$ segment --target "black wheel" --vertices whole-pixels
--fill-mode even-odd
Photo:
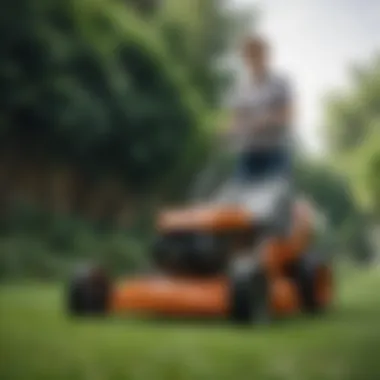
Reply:
[[[329,266],[328,262],[321,260],[314,254],[308,254],[298,260],[295,267],[294,275],[300,298],[302,311],[309,314],[319,314],[325,311],[329,307],[331,299],[333,285],[332,280],[331,268]]]
[[[107,313],[110,289],[110,281],[103,271],[98,268],[90,267],[85,270],[75,274],[69,284],[66,297],[67,297],[67,310],[70,315],[74,316],[97,315],[103,315]]]
[[[233,270],[230,276],[230,318],[234,323],[245,324],[265,324],[269,322],[271,318],[271,313],[269,303],[269,285],[267,276],[265,272],[261,267],[258,266],[241,272],[237,270]]]

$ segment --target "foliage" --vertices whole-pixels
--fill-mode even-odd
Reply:
[[[148,240],[139,238],[133,231],[125,231],[97,223],[90,224],[88,221],[78,218],[42,212],[40,208],[35,208],[25,205],[21,205],[9,215],[3,215],[0,243],[1,252],[0,259],[0,279],[8,278],[19,279],[27,277],[44,279],[61,278],[69,274],[78,263],[85,261],[98,262],[111,273],[115,274],[135,272],[136,270],[144,268],[148,264],[146,256]]]
[[[1,259],[2,275],[20,276],[33,274],[41,277],[59,275],[74,261],[80,258],[92,257],[103,261],[111,269],[133,270],[144,263],[143,243],[128,232],[119,232],[103,218],[92,221],[80,214],[98,187],[109,187],[112,181],[122,185],[122,192],[141,196],[157,191],[188,156],[189,144],[195,150],[194,142],[201,131],[204,109],[198,93],[192,89],[182,69],[175,61],[160,35],[124,3],[92,0],[59,0],[52,2],[44,0],[17,0],[4,2],[0,18],[0,31],[3,37],[0,42],[0,81],[2,90],[0,97],[0,173],[2,184],[0,198],[2,208],[0,217],[3,246]],[[63,213],[51,208],[50,178],[62,166],[76,171],[75,197],[59,199],[59,204],[72,203]],[[34,175],[33,181],[42,187],[42,203],[25,184]],[[116,198],[114,206],[107,204],[101,205],[103,199],[94,197],[93,208],[116,209],[121,205]],[[49,176],[32,173],[31,166],[47,172]],[[80,196],[82,183],[86,183],[84,194]],[[76,197],[82,203],[78,209]]]
[[[232,51],[238,37],[254,24],[255,13],[250,9],[246,7],[239,11],[228,9],[225,1],[215,0],[204,1],[200,0],[183,0],[179,2],[175,0],[167,0],[162,2],[161,10],[157,18],[157,27],[161,30],[170,50],[179,63],[187,70],[191,83],[199,92],[208,106],[213,107],[219,107],[222,93],[230,83],[232,73],[223,68],[222,63]]]
[[[352,84],[350,90],[330,97],[327,107],[326,128],[326,134],[330,146],[331,160],[336,167],[346,173],[351,180],[351,185],[362,204],[378,216],[380,215],[380,186],[379,182],[380,174],[379,158],[380,150],[380,58],[376,57],[365,66],[356,68],[352,74]]]
[[[313,200],[324,212],[332,225],[337,228],[341,227],[344,222],[350,217],[358,213],[353,195],[352,194],[347,179],[343,176],[341,176],[331,168],[326,165],[322,162],[304,161],[300,161],[296,168],[296,185],[298,189],[310,196]]]
[[[334,242],[335,249],[346,253],[355,259],[363,262],[372,258],[374,253],[368,233],[371,223],[363,212],[352,190],[349,179],[346,175],[339,173],[335,168],[324,161],[315,161],[302,159],[298,161],[296,165],[296,185],[298,190],[306,194],[317,206],[327,219],[331,230],[329,232]]]
[[[35,274],[39,276],[58,275],[66,269],[74,259],[91,256],[104,261],[112,270],[120,267],[130,270],[144,263],[144,243],[156,205],[161,201],[181,199],[195,174],[203,164],[211,145],[213,117],[225,76],[218,68],[217,62],[230,47],[231,25],[239,24],[235,14],[227,13],[219,2],[166,1],[38,0],[5,0],[0,17],[0,31],[3,37],[0,43],[0,130],[1,232],[5,249],[2,258],[2,273],[17,276]],[[132,225],[118,224],[117,220],[125,208],[136,219]]]
[[[1,117],[3,121],[3,143],[21,146],[22,150],[46,155],[49,159],[73,163],[87,173],[98,176],[115,176],[123,178],[130,187],[146,188],[171,171],[173,161],[180,159],[183,149],[192,133],[196,133],[199,123],[200,110],[196,98],[185,82],[179,68],[172,63],[160,40],[132,13],[120,5],[96,1],[57,1],[52,3],[41,0],[31,2],[19,0],[18,9],[6,8],[2,15],[1,32],[4,37],[1,42],[2,59],[0,73],[2,85]],[[14,28],[13,22],[22,23],[23,28]]]

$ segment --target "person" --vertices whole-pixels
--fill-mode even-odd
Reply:
[[[232,98],[232,120],[227,130],[228,141],[237,151],[237,163],[235,179],[239,181],[248,181],[253,183],[271,175],[278,176],[284,179],[290,187],[292,175],[292,167],[293,135],[292,131],[293,103],[291,88],[286,78],[274,72],[270,66],[270,53],[268,43],[262,38],[258,36],[245,38],[242,48],[242,56],[247,76],[239,84]],[[289,191],[281,211],[280,234],[287,234],[291,215],[291,192]]]

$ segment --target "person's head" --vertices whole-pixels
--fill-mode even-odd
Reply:
[[[242,55],[244,62],[248,69],[256,75],[263,75],[266,71],[268,67],[269,51],[269,47],[267,42],[262,38],[258,36],[251,36],[246,38],[243,42],[242,51]]]

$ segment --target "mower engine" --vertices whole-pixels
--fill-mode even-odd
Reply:
[[[195,276],[205,275],[206,276],[215,275],[226,272],[232,255],[237,252],[252,247],[259,242],[264,233],[264,224],[252,224],[249,212],[234,208],[228,209],[212,209],[181,211],[174,211],[162,215],[161,223],[162,228],[153,249],[153,257],[156,264],[166,273]]]
[[[162,234],[158,237],[153,250],[154,259],[159,268],[167,272],[174,272],[184,274],[186,273],[191,274],[195,273],[209,275],[223,270],[226,260],[226,237],[212,233],[207,233],[195,231],[181,232],[171,232]]]

